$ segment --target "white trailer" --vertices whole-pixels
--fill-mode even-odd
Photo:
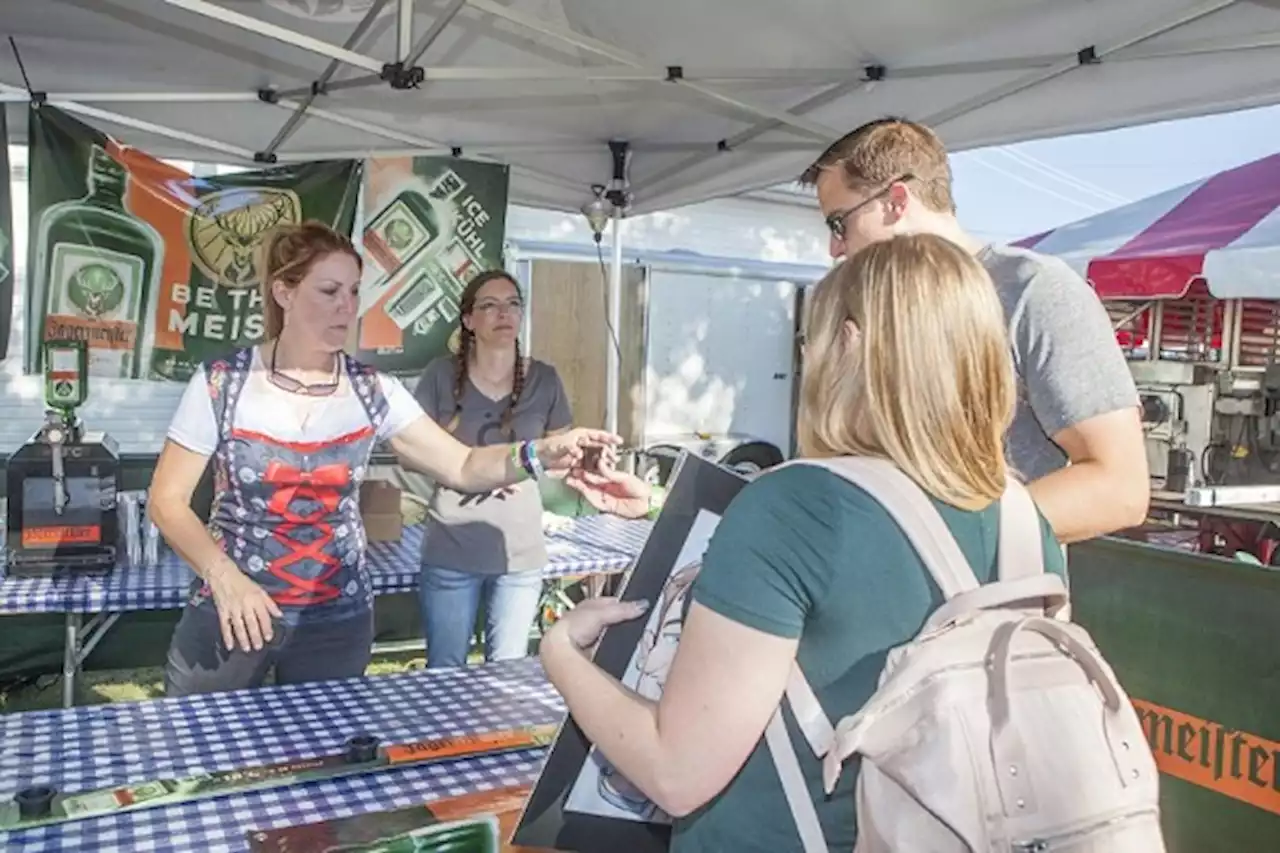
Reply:
[[[530,306],[525,333],[532,352],[572,360],[583,348],[589,363],[603,345],[620,347],[624,397],[631,395],[631,407],[624,400],[621,431],[641,457],[647,476],[663,481],[681,448],[750,473],[778,463],[793,455],[799,357],[797,332],[804,289],[825,275],[827,268],[707,256],[685,251],[624,251],[623,327],[596,338],[588,330],[576,335],[567,350],[563,340],[564,330],[605,318],[604,289],[609,263],[593,246],[510,240],[507,263],[526,291]],[[603,380],[598,371],[572,372],[557,364],[577,400],[584,400]],[[567,278],[576,278],[577,290],[601,288],[584,302],[581,292],[553,303],[541,297],[540,288],[561,288]],[[557,336],[554,347],[547,336]]]

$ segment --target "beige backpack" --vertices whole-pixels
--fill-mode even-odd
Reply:
[[[856,853],[1164,853],[1159,817],[1157,768],[1134,708],[1085,630],[1060,617],[1069,597],[1061,578],[1044,572],[1040,521],[1028,492],[1012,480],[1001,502],[997,580],[980,586],[943,520],[921,489],[895,466],[879,459],[802,460],[820,465],[864,488],[892,514],[913,544],[946,598],[914,639],[889,653],[877,690],[865,706],[832,726],[798,668],[794,667],[785,693],[810,749],[824,761],[824,785],[830,795],[848,758],[861,757],[854,804],[858,829]],[[779,708],[765,735],[807,853],[829,851]]]

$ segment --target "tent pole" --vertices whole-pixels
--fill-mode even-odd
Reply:
[[[47,100],[104,103],[237,103],[251,102],[260,100],[255,92],[223,92],[53,92],[44,94]],[[25,89],[5,88],[0,83],[0,101],[30,101],[32,96]]]
[[[270,157],[299,127],[306,112],[343,63],[334,58],[328,65],[323,73],[306,92],[304,98],[267,146],[262,153]],[[365,35],[388,0],[376,0],[353,31],[343,46],[344,51],[353,49]],[[401,0],[402,4],[407,0]]]
[[[652,175],[635,190],[637,194],[651,193],[655,187],[661,186],[683,173],[738,147],[743,146],[762,135],[780,126],[780,121],[770,120],[755,125],[725,141],[724,146],[704,149],[705,153],[698,153]],[[794,114],[803,114],[832,102],[845,95],[875,85],[871,80],[861,77],[828,87],[810,98],[792,107],[789,111]]]
[[[1166,34],[1233,5],[1237,0],[1208,0],[1179,13],[1176,18],[1162,18],[1128,34],[1116,38],[1109,43],[1095,45],[1076,56],[1024,76],[924,118],[921,123],[936,129],[949,122],[1086,66],[1100,62],[1123,50],[1134,47],[1158,36]]]
[[[620,391],[620,344],[622,261],[622,209],[615,207],[612,226],[612,262],[609,273],[607,306],[608,314],[608,338],[606,342],[607,358],[607,404],[605,429],[616,434],[618,430]]]
[[[556,25],[548,21],[521,13],[491,0],[469,0],[469,5],[473,8],[523,27],[528,30],[632,67],[642,68],[648,65],[641,58],[611,44]],[[668,69],[667,79],[707,99],[719,102],[741,112],[764,118],[773,119],[820,140],[829,141],[839,136],[838,132],[819,123],[767,106],[751,103],[684,79],[682,67],[674,66]]]
[[[48,103],[56,108],[124,126],[137,130],[180,141],[228,154],[247,161],[252,161],[254,156],[252,151],[205,137],[170,128],[118,113],[102,110],[75,102],[50,99]]]
[[[204,0],[163,0],[168,4],[269,38],[361,68],[374,73],[381,73],[384,63],[367,56],[259,19],[230,10]]]
[[[397,42],[396,61],[402,62],[406,60],[412,48],[414,5],[414,0],[398,0],[397,35]]]

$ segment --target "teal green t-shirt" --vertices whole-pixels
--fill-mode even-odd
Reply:
[[[712,537],[692,593],[693,600],[737,622],[777,636],[799,639],[797,662],[832,722],[859,709],[873,694],[888,651],[912,638],[944,598],[895,520],[866,491],[818,467],[798,465],[765,474],[743,489],[727,510]],[[799,850],[799,838],[763,736],[742,769],[720,794],[696,812],[675,822],[672,853]],[[857,775],[857,759],[847,762],[833,797],[822,792],[821,763],[811,754],[788,709],[784,714],[831,850],[852,850],[855,839],[853,788]],[[933,501],[981,583],[995,579],[999,520],[998,505],[972,513]],[[1047,522],[1041,517],[1046,571],[1064,575],[1063,555]]]

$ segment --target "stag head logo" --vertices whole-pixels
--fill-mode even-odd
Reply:
[[[238,289],[256,287],[259,283],[257,263],[258,251],[264,237],[273,227],[300,223],[302,214],[301,201],[293,191],[275,188],[230,188],[204,196],[188,216],[187,237],[195,263],[207,277],[223,287]]]

